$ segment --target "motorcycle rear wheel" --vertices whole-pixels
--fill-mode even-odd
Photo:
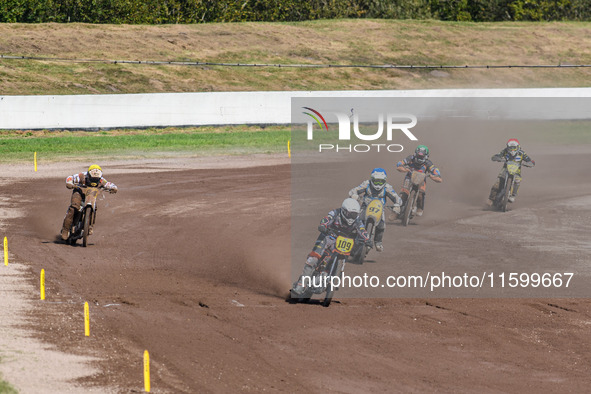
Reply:
[[[83,246],[86,247],[87,245],[87,240],[89,235],[88,233],[90,226],[92,215],[92,208],[89,206],[85,208],[84,215],[84,220],[83,241]]]

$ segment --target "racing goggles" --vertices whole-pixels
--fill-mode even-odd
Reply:
[[[343,208],[342,212],[343,216],[347,219],[357,219],[357,218],[359,214],[358,212],[345,210]]]
[[[514,152],[518,150],[518,146],[509,146],[508,149],[510,152]]]
[[[386,180],[382,179],[372,179],[372,183],[379,186],[384,185],[386,182]]]

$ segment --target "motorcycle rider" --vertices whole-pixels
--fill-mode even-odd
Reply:
[[[100,187],[107,190],[111,193],[116,193],[118,189],[114,183],[108,181],[102,177],[103,173],[101,167],[93,163],[86,172],[76,174],[66,177],[66,187],[73,190],[71,201],[64,219],[61,234],[62,241],[68,240],[75,214],[78,214],[84,198],[83,192],[80,188],[80,186]],[[92,234],[92,226],[89,230],[89,235]]]
[[[294,284],[291,291],[294,295],[299,296],[305,292],[304,277],[311,277],[326,249],[332,247],[331,241],[335,240],[327,236],[333,231],[338,232],[345,236],[357,239],[361,238],[364,242],[368,241],[369,237],[363,223],[359,217],[360,209],[360,205],[355,199],[347,198],[343,202],[340,208],[332,210],[322,219],[318,228],[320,233],[311,252],[309,254],[305,263],[302,274]]]
[[[354,199],[359,201],[360,196],[363,198],[361,205],[361,220],[365,223],[365,210],[367,206],[371,201],[371,198],[379,198],[384,205],[388,197],[394,204],[394,212],[399,213],[402,200],[398,195],[390,184],[386,183],[387,177],[386,171],[382,168],[374,168],[371,173],[370,179],[363,182],[349,191],[349,196]],[[385,229],[385,215],[383,211],[382,219],[376,228],[374,240],[376,250],[380,252],[384,251],[382,242]]]
[[[513,187],[512,195],[508,197],[508,201],[512,203],[514,202],[521,182],[521,166],[524,162],[529,164],[531,167],[535,166],[535,161],[530,158],[521,148],[518,140],[514,138],[508,140],[505,148],[499,153],[492,156],[491,160],[494,161],[505,162],[502,170],[499,174],[495,183],[491,189],[489,196],[488,205],[492,206],[501,186],[501,182],[507,169],[507,161],[513,161],[519,164],[519,169],[515,175],[515,183]]]
[[[399,172],[407,172],[404,180],[400,195],[404,205],[410,193],[411,177],[413,171],[417,171],[428,174],[431,179],[439,184],[443,181],[439,170],[429,159],[429,150],[427,146],[423,145],[419,145],[415,150],[414,154],[407,157],[396,164],[396,167]],[[420,217],[423,214],[424,208],[426,189],[426,178],[425,182],[420,186],[417,201],[417,209],[415,215]]]

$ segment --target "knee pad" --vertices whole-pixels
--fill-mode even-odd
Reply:
[[[318,258],[313,256],[308,256],[307,260],[306,261],[306,265],[307,265],[311,266],[315,268],[317,266],[318,262]]]

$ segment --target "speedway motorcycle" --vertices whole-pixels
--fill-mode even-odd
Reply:
[[[371,198],[371,201],[366,206],[364,218],[364,224],[370,240],[360,247],[356,247],[354,252],[350,255],[350,261],[355,264],[363,264],[364,261],[367,255],[374,244],[376,228],[382,220],[384,209],[384,205],[380,198]]]
[[[83,197],[83,201],[78,212],[75,213],[69,237],[67,241],[70,245],[75,245],[78,239],[82,239],[82,245],[86,248],[89,235],[89,229],[95,224],[97,208],[96,200],[101,189],[98,187],[94,187],[83,185],[76,185],[80,190]]]
[[[503,212],[507,212],[508,201],[509,197],[513,194],[513,190],[515,185],[515,179],[519,171],[522,163],[526,167],[531,167],[530,163],[523,162],[519,162],[512,160],[507,160],[503,158],[495,158],[493,161],[506,162],[505,169],[502,174],[499,187],[499,190],[493,202],[494,207]]]
[[[404,226],[407,226],[412,218],[415,216],[417,208],[417,205],[416,205],[419,194],[420,187],[424,184],[427,174],[417,171],[413,171],[411,175],[409,191],[409,194],[405,204],[402,205],[401,209],[400,218]]]
[[[337,232],[333,232],[327,236],[327,246],[325,252],[319,261],[316,268],[310,278],[305,278],[305,282],[306,288],[301,296],[296,296],[291,293],[289,301],[293,303],[300,302],[308,302],[313,295],[318,294],[325,294],[322,304],[325,308],[329,306],[341,280],[347,258],[355,248],[356,240]]]

